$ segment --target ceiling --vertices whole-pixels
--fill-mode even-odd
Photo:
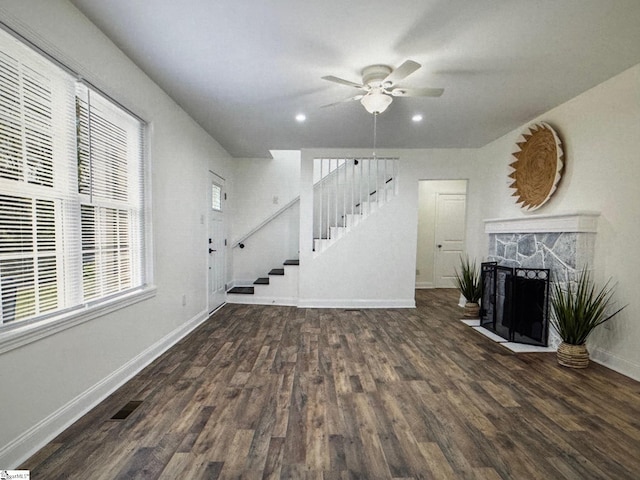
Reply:
[[[373,148],[373,118],[357,100],[324,109],[320,107],[355,95],[358,90],[321,80],[328,74],[359,82],[362,68],[376,63],[396,67],[409,58],[423,65],[400,84],[405,87],[444,87],[445,92],[440,98],[395,98],[388,110],[377,117],[377,146],[381,148],[476,148],[486,144],[586,90],[640,62],[640,1],[636,0],[326,0],[146,0],[70,0],[234,157],[269,157],[269,151],[306,148]],[[425,117],[420,124],[410,121],[415,112]],[[308,118],[301,124],[293,118],[301,112]]]

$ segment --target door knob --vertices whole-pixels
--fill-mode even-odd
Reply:
[[[438,248],[442,248],[442,244],[438,244],[437,246]]]
[[[217,250],[209,248],[209,254],[210,254],[217,251]]]

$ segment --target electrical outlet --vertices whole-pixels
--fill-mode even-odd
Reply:
[[[416,276],[419,276],[420,274],[420,270],[418,269],[416,269]]]
[[[187,304],[187,298],[186,294],[183,294],[182,299],[182,306],[186,306]]]
[[[279,197],[277,196],[273,196],[273,200],[272,200],[274,205],[277,205],[279,202]]]

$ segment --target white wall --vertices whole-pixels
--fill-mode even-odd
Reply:
[[[370,156],[371,150],[324,150],[302,150],[301,189],[300,250],[301,256],[300,279],[300,306],[355,307],[411,307],[415,305],[415,276],[418,229],[418,188],[420,179],[468,179],[474,169],[474,151],[457,149],[445,150],[377,150],[379,157],[400,157],[398,188],[399,194],[380,209],[368,217],[339,241],[316,257],[312,251],[312,200],[313,158],[317,157]],[[477,214],[477,207],[471,206],[471,214]],[[476,187],[475,182],[470,182],[469,188]]]
[[[5,0],[0,7],[1,18],[25,36],[79,72],[90,81],[150,123],[149,149],[152,166],[152,241],[154,249],[154,280],[157,290],[155,297],[90,321],[57,334],[0,355],[0,373],[3,392],[0,413],[0,465],[4,468],[15,466],[54,434],[187,331],[207,317],[206,275],[206,241],[207,185],[207,171],[212,170],[228,179],[228,186],[233,186],[230,156],[66,0],[43,0],[39,1]],[[182,294],[187,296],[187,306],[182,306]]]
[[[434,268],[435,256],[436,212],[438,194],[466,194],[467,180],[421,180],[419,184],[418,213],[418,236],[416,260],[416,288],[434,288],[435,274]]]
[[[557,130],[564,144],[565,156],[565,169],[557,191],[550,201],[534,213],[539,214],[585,211],[597,211],[601,213],[598,223],[594,269],[597,280],[601,282],[611,277],[618,285],[616,296],[620,305],[629,303],[627,308],[607,325],[596,330],[588,344],[593,358],[636,379],[640,379],[640,306],[636,290],[640,282],[640,258],[637,254],[637,247],[640,237],[640,189],[637,182],[640,177],[640,64],[535,119],[549,123]],[[521,132],[519,128],[478,151],[478,160],[485,172],[486,192],[485,218],[518,217],[528,215],[510,201],[507,177],[510,155]]]
[[[300,195],[300,151],[294,151],[272,150],[272,158],[238,158],[233,160],[235,185],[231,193],[234,197],[234,216],[231,228],[234,240],[249,231],[289,202]],[[277,196],[277,203],[273,200]]]
[[[240,249],[234,245],[237,240],[248,233],[299,196],[300,188],[300,151],[279,151],[273,150],[271,159],[234,159],[234,188],[231,194],[234,200],[231,243],[234,278],[234,284],[249,284],[259,277],[263,277],[273,268],[280,268],[284,260],[298,258],[299,217],[299,206],[295,204],[243,242],[246,248]]]
[[[371,156],[371,151],[357,151],[303,150],[301,172],[300,264],[299,305],[313,307],[350,307],[371,306],[380,307],[397,306],[414,307],[413,276],[415,265],[415,245],[416,237],[415,226],[405,219],[418,216],[414,205],[406,200],[410,192],[402,188],[404,179],[402,161],[400,162],[399,185],[399,194],[367,217],[337,242],[317,256],[312,252],[313,232],[313,164],[316,157],[327,158],[361,156]],[[409,251],[403,248],[407,238],[413,238],[413,245]],[[395,156],[385,151],[377,153],[381,156]],[[408,272],[410,281],[406,282]]]

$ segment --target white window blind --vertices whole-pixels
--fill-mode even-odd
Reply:
[[[78,166],[78,189],[81,201],[83,288],[85,300],[103,297],[142,284],[141,260],[142,216],[142,126],[139,121],[80,83],[76,95]]]
[[[0,195],[0,257],[0,274],[2,301],[1,306],[3,323],[18,320],[56,309],[58,305],[57,264],[55,230],[55,208],[54,201],[6,195]]]
[[[84,306],[88,302],[115,295],[143,285],[143,146],[144,124],[100,94],[77,82],[70,74],[32,50],[4,31],[0,31],[0,324],[10,324]]]
[[[212,203],[211,208],[214,210],[221,211],[222,209],[222,189],[219,185],[215,184],[212,184]]]

